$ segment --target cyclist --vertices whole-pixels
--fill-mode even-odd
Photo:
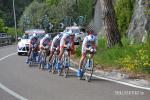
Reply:
[[[77,76],[80,77],[83,73],[82,72],[82,68],[83,62],[85,59],[88,52],[92,53],[91,54],[91,59],[96,51],[96,47],[95,43],[96,39],[94,35],[93,36],[92,32],[88,32],[88,36],[85,37],[82,44],[82,56],[79,63],[79,68],[77,72]]]
[[[44,49],[48,49],[50,47],[51,43],[51,36],[48,34],[46,34],[40,41],[40,51],[41,53]]]
[[[58,62],[58,67],[57,65],[58,69],[59,69],[62,64],[62,63],[61,59],[64,52],[64,48],[67,48],[69,56],[70,56],[70,51],[73,51],[74,47],[73,48],[74,44],[74,38],[75,34],[70,30],[70,31],[63,33],[63,35],[60,41],[60,52],[58,56],[59,61]]]
[[[29,60],[29,58],[31,54],[32,49],[34,49],[35,52],[38,52],[39,48],[38,49],[39,44],[39,40],[36,33],[34,33],[30,39],[29,50],[28,55],[28,59],[27,63]]]
[[[54,53],[56,49],[59,50],[60,42],[61,39],[63,35],[63,33],[59,32],[61,33],[59,33],[53,38],[50,50],[49,62],[51,63],[52,58]],[[50,64],[50,66],[51,66],[51,65]]]

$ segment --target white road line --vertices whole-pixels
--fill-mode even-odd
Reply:
[[[0,88],[2,89],[16,98],[20,100],[29,100],[25,98],[13,91],[7,88],[7,87],[0,83]]]
[[[121,81],[116,80],[112,79],[99,76],[93,74],[92,76],[96,78],[105,80],[113,82],[120,84],[121,84],[132,87],[146,90],[150,91],[150,88],[146,88],[146,87],[139,86],[132,84]],[[77,72],[77,69],[70,67],[70,69],[76,72]]]
[[[20,100],[29,100],[24,97],[13,91],[8,88],[1,83],[0,84],[0,88],[2,89],[11,95]],[[17,52],[13,53],[1,58],[0,61],[1,61],[7,58],[16,54],[16,53]]]
[[[17,52],[10,54],[4,57],[0,58],[0,62],[1,61],[7,58],[16,54]]]

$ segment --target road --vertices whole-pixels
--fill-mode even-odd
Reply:
[[[70,70],[69,77],[65,79],[64,77],[59,76],[55,74],[50,74],[46,71],[42,71],[37,68],[36,66],[34,67],[29,68],[25,63],[26,56],[18,56],[17,54],[13,54],[16,52],[16,45],[11,45],[13,46],[4,47],[0,47],[0,79],[0,84],[3,85],[14,92],[28,100],[149,100],[150,96],[150,91],[135,88],[127,86],[126,86],[112,82],[94,78],[91,82],[83,81],[85,80],[80,80],[75,77],[76,73]],[[2,89],[2,86],[0,86],[0,100],[20,100],[16,97],[18,96],[13,96],[12,93],[8,93],[7,89]],[[6,59],[1,59],[10,54],[12,54],[8,57],[4,58]]]

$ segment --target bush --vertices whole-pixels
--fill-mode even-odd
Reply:
[[[115,5],[115,10],[117,21],[119,31],[123,34],[121,35],[124,35],[130,23],[131,19],[133,13],[135,0],[116,0]]]
[[[81,57],[81,46],[77,47],[75,52],[77,57]]]
[[[149,73],[150,75],[150,58],[149,60],[150,56],[150,52],[149,51],[142,48],[143,49],[141,49],[137,51],[135,56],[126,55],[125,57],[120,59],[119,61],[118,59],[118,64],[119,62],[121,66],[125,67],[128,71],[141,72]]]
[[[0,18],[0,32],[3,32],[4,31],[3,27],[4,29],[4,23],[3,19]]]
[[[130,45],[128,39],[124,37],[123,39],[122,37],[122,42],[124,46],[122,47],[120,47],[116,45],[111,48],[107,48],[106,45],[106,39],[104,38],[99,38],[98,43],[97,51],[95,55],[94,54],[95,64],[101,65],[99,66],[104,66],[104,68],[109,68],[107,67],[116,68],[124,69],[130,72],[139,72],[150,73],[150,53],[148,45],[144,44],[138,44]]]
[[[23,34],[21,30],[19,29],[18,28],[15,32],[15,28],[9,27],[7,30],[6,34],[7,32],[7,34],[13,36],[11,37],[15,37],[16,36],[16,32],[17,32],[17,36],[21,36]]]
[[[86,22],[89,23],[91,21],[92,17],[92,8],[93,0],[79,0],[78,7],[79,11],[78,9],[79,13],[79,16],[86,16]]]

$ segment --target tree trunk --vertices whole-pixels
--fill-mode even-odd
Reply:
[[[118,45],[122,46],[121,37],[120,33],[119,32],[116,20],[114,8],[112,2],[112,0],[100,0],[102,10],[103,14],[104,22],[104,27],[106,32],[107,42],[107,47],[109,48],[113,46],[113,45],[120,44]]]

